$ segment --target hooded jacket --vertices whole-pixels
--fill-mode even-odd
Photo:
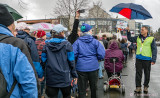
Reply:
[[[0,24],[0,36],[5,35],[11,36],[10,37],[0,41],[0,69],[1,69],[7,83],[7,88],[8,92],[9,92],[14,81],[17,80],[17,84],[14,89],[10,97],[11,98],[38,98],[37,84],[36,77],[37,79],[37,74],[35,73],[35,69],[33,64],[29,53],[28,48],[23,40],[13,37],[13,35],[10,30],[6,27]],[[19,84],[20,86],[17,85]]]
[[[120,50],[116,41],[114,41],[110,44],[109,49],[106,50],[105,59],[104,66],[107,71],[108,72],[112,72],[113,74],[114,70],[114,66],[113,63],[110,63],[110,58],[115,57],[117,57],[119,60],[120,61],[115,64],[115,72],[120,72],[122,70],[123,66],[124,56],[122,50]]]
[[[71,79],[73,78],[77,78],[77,74],[75,68],[75,62],[74,55],[72,47],[72,45],[67,41],[65,39],[53,38],[53,39],[46,41],[46,44],[43,49],[41,57],[42,61],[42,62],[46,62],[46,85],[52,87],[66,87],[71,85]]]
[[[18,33],[16,37],[19,38],[20,38],[26,42],[26,43],[29,47],[31,52],[29,53],[31,53],[31,57],[34,64],[36,70],[39,78],[42,78],[43,76],[43,70],[41,65],[40,64],[39,56],[36,44],[35,43],[35,38],[31,37],[27,32],[22,31],[18,31]]]
[[[77,62],[76,63],[76,70],[82,72],[88,72],[98,70],[99,68],[98,60],[103,60],[105,55],[105,50],[101,43],[90,35],[84,35],[86,36],[79,37],[75,42],[73,45],[73,48],[75,56]]]

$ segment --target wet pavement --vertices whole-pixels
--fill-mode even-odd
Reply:
[[[98,88],[97,92],[98,98],[160,98],[160,65],[159,67],[160,61],[160,47],[158,47],[158,52],[157,61],[155,65],[152,65],[151,70],[151,77],[150,82],[149,93],[147,94],[142,94],[144,93],[138,94],[134,94],[135,86],[135,54],[129,56],[128,59],[127,63],[127,67],[124,68],[121,74],[122,76],[121,78],[125,86],[125,94],[122,94],[122,90],[121,88],[119,89],[111,89],[106,91],[108,92],[104,92],[103,88],[104,84],[104,80],[105,81],[107,80],[107,76],[105,70],[104,73],[104,79],[99,79],[98,82]],[[86,98],[91,98],[90,93],[90,91],[88,91],[88,97]],[[144,77],[142,80],[142,84],[144,79]]]
[[[122,94],[122,90],[120,89],[113,89],[109,90],[105,93],[103,90],[103,84],[104,86],[103,82],[108,79],[107,78],[106,72],[104,72],[104,77],[105,75],[104,79],[99,79],[98,84],[98,88],[97,95],[98,93],[98,98],[160,98],[160,65],[159,67],[160,61],[160,51],[158,51],[157,63],[154,65],[152,65],[151,70],[151,77],[150,82],[149,93],[147,94],[142,94],[144,93],[138,94],[134,94],[135,86],[135,56],[134,54],[129,56],[128,59],[127,63],[127,67],[124,68],[121,74],[122,76],[122,78],[121,78],[125,86],[125,94]],[[144,79],[144,77],[142,80],[142,84]],[[157,48],[160,50],[160,47]],[[90,96],[87,97],[90,98]]]

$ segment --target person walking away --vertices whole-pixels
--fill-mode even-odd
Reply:
[[[144,77],[145,75],[144,82],[144,87],[143,91],[144,93],[148,93],[148,90],[150,78],[151,65],[154,65],[156,61],[157,55],[157,48],[154,37],[150,36],[148,33],[148,27],[144,26],[143,26],[141,30],[141,34],[139,36],[131,37],[131,34],[128,27],[127,29],[126,27],[128,40],[134,43],[137,43],[136,58],[136,79],[135,77],[136,84],[136,88],[135,93],[140,93],[142,91],[141,86],[142,73],[144,69]]]
[[[2,4],[0,4],[0,89],[0,98],[6,98],[5,95],[8,98],[38,98],[37,81],[36,82],[37,76],[37,75],[33,64],[30,56],[29,51],[24,41],[13,36],[15,29],[14,20],[10,13],[8,11],[6,7]],[[6,88],[5,86],[6,84]]]
[[[39,57],[41,60],[41,56],[43,48],[43,47],[45,44],[46,36],[46,32],[42,30],[38,30],[37,33],[37,38],[35,42],[36,45],[38,50]]]
[[[41,64],[40,66],[40,61],[37,48],[35,42],[36,39],[33,37],[32,37],[29,35],[30,29],[26,23],[19,23],[17,26],[18,31],[19,29],[17,36],[16,37],[21,39],[24,40],[30,49],[31,57],[36,70],[38,75],[39,80],[42,81],[44,80],[43,74],[43,70]],[[19,28],[20,27],[22,28]]]
[[[46,36],[46,32],[42,30],[37,30],[39,31],[35,31],[36,33],[37,38],[35,42],[35,43],[37,47],[40,60],[41,60],[41,56],[43,48],[45,44]],[[45,85],[45,78],[42,82],[41,80],[41,96],[43,94],[43,90]],[[45,76],[45,68],[44,64],[40,61],[40,63],[44,71],[43,75],[44,73],[44,78]]]
[[[106,70],[108,77],[109,79],[111,77],[114,71],[114,67],[113,63],[110,63],[110,58],[115,57],[117,57],[119,59],[117,63],[115,65],[115,71],[118,76],[120,76],[120,71],[122,70],[123,66],[124,57],[123,54],[122,50],[120,50],[116,41],[112,41],[109,47],[110,48],[106,50],[105,57],[104,66]]]
[[[108,48],[112,42],[115,41],[117,42],[115,43],[117,43],[119,48],[121,48],[121,44],[120,43],[117,39],[117,36],[115,35],[114,34],[112,38],[108,43]]]
[[[128,43],[126,43],[125,39],[122,39],[121,42],[121,50],[122,50],[125,57],[125,61],[127,61],[128,49]]]
[[[104,78],[103,74],[104,66],[104,60],[105,59],[99,61],[99,72],[98,73],[99,79],[103,79]],[[96,39],[99,40],[99,41],[102,45],[104,48],[105,49],[103,42],[101,40],[100,41],[98,36],[92,36]],[[106,45],[108,45],[107,43]]]
[[[107,37],[104,33],[104,35],[102,35],[102,41],[105,48],[106,50],[108,47],[108,42]]]
[[[86,98],[86,90],[87,82],[89,81],[91,92],[91,98],[97,98],[96,90],[97,90],[98,72],[99,67],[98,60],[100,60],[104,59],[105,53],[104,47],[103,47],[99,41],[95,39],[91,36],[92,34],[92,29],[90,25],[84,23],[83,25],[82,23],[81,30],[83,32],[79,38],[78,38],[73,45],[73,48],[76,60],[76,68],[78,75],[78,88],[79,98]]]
[[[53,26],[53,31],[55,31],[53,35],[53,38],[47,41],[46,40],[46,44],[43,49],[41,57],[42,61],[42,62],[46,62],[46,92],[47,96],[53,98],[57,98],[59,90],[61,90],[62,94],[63,94],[63,98],[70,98],[71,96],[71,79],[74,78],[77,82],[77,76],[78,78],[75,67],[75,62],[74,55],[71,43],[66,40],[65,41],[64,35],[64,31],[67,31],[67,28],[60,24]]]

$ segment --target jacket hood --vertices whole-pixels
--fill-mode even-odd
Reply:
[[[1,24],[0,25],[0,34],[4,34],[10,36],[14,36],[9,29],[5,26]]]
[[[116,41],[114,41],[110,44],[109,49],[114,50],[119,49],[118,45]]]
[[[90,35],[86,35],[79,38],[79,40],[81,40],[83,42],[88,43],[92,42],[94,38]]]
[[[46,41],[46,45],[50,50],[54,52],[54,51],[58,51],[62,49],[65,45],[66,44],[66,40],[65,39],[53,38],[53,39]]]
[[[18,33],[16,37],[23,39],[25,39],[27,37],[33,39],[35,41],[37,39],[31,36],[26,32],[22,31],[18,31]]]

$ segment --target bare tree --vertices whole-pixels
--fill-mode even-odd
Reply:
[[[18,2],[18,6],[19,4],[20,8],[25,9],[27,8],[23,7],[27,5],[28,4],[22,1],[24,0],[17,0]]]
[[[71,16],[74,16],[77,10],[82,9],[83,7],[83,9],[87,8],[88,3],[89,5],[89,0],[58,0],[56,4],[56,8],[55,6],[53,13],[58,16],[59,19],[60,17],[62,22],[63,20],[64,25],[67,26],[70,31],[70,24]]]
[[[98,2],[93,2],[93,7],[94,8],[90,9],[89,13],[89,17],[92,18],[100,18],[101,14],[103,14],[101,11],[102,7],[101,9],[102,5],[102,2],[100,1],[96,1]]]

